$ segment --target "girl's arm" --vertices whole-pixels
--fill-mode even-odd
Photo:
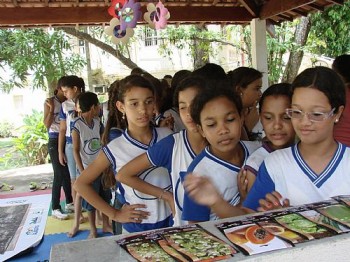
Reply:
[[[147,153],[144,153],[129,162],[120,169],[116,177],[118,181],[131,187],[143,193],[151,195],[166,201],[172,210],[173,214],[175,214],[175,205],[172,193],[161,188],[146,182],[138,177],[138,174],[148,168],[152,167],[152,165],[147,157]]]
[[[250,212],[248,209],[243,209],[236,206],[230,205],[227,201],[222,198],[220,194],[216,189],[212,182],[207,177],[201,176],[197,176],[193,174],[188,174],[185,179],[184,184],[185,189],[190,197],[199,204],[208,206],[218,217],[223,218],[231,217],[235,216],[244,215]]]
[[[48,129],[51,125],[54,119],[54,105],[53,98],[48,98],[45,100],[44,109],[44,118],[43,122],[46,128]]]
[[[80,154],[80,136],[78,131],[74,129],[73,128],[71,136],[72,135],[73,150],[73,154],[76,164],[77,168],[78,168],[80,173],[82,173],[84,169],[84,168]]]
[[[61,165],[65,166],[66,162],[66,157],[64,151],[65,153],[65,135],[67,126],[66,125],[66,120],[62,120],[61,118],[60,123],[59,136],[58,141],[58,145],[59,161]]]
[[[122,209],[118,210],[114,208],[104,201],[93,188],[92,184],[100,175],[104,170],[110,166],[110,163],[103,151],[101,151],[97,157],[81,174],[76,181],[74,185],[74,189],[88,202],[97,209],[115,221],[123,223],[132,222],[136,223],[140,222],[150,214],[139,209],[146,208],[146,206],[140,204],[132,205],[124,205]]]

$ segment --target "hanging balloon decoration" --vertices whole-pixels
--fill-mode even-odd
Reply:
[[[121,13],[121,11],[125,4],[127,0],[112,0],[111,6],[108,9],[108,13],[113,17],[120,19]]]

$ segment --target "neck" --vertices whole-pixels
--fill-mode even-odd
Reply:
[[[210,147],[210,152],[217,157],[227,162],[237,166],[240,167],[243,165],[244,157],[244,151],[241,144],[239,143],[237,143],[233,150],[227,152],[223,152],[213,151]]]
[[[197,155],[204,149],[207,144],[207,142],[205,138],[198,132],[192,132],[187,130],[187,137],[191,146],[191,147],[196,154]]]
[[[302,142],[299,143],[299,150],[301,154],[304,158],[307,158],[311,156],[314,157],[319,158],[326,157],[329,155],[333,155],[338,146],[337,142],[333,139],[329,140],[331,141],[323,141],[322,143],[314,144],[306,144]]]
[[[150,126],[140,127],[136,127],[129,125],[127,129],[129,135],[133,138],[147,145],[150,143],[152,136],[152,129]]]
[[[91,112],[85,112],[87,113],[82,113],[81,116],[88,125],[92,125],[91,124],[93,120],[93,116],[89,113]]]

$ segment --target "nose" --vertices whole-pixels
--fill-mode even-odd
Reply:
[[[230,131],[229,130],[226,125],[227,124],[221,123],[223,124],[218,124],[218,133],[221,135],[226,134]]]
[[[307,113],[304,113],[301,119],[300,120],[302,124],[311,124],[312,122],[312,120],[311,122]]]
[[[282,127],[282,119],[278,118],[276,118],[273,123],[274,130],[275,129],[281,129]]]

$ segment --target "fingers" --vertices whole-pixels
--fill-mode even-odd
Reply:
[[[141,209],[146,208],[146,206],[142,204],[136,204],[134,205],[124,205],[122,209],[124,211],[127,213],[127,217],[126,218],[127,222],[140,223],[143,221],[141,220],[148,218],[148,215],[149,217],[150,213]]]
[[[276,191],[271,192],[273,193],[266,194],[265,199],[260,199],[259,202],[260,206],[258,209],[258,211],[265,211],[273,209],[277,209],[290,206],[290,203],[288,199],[283,199],[282,195],[278,192]]]

